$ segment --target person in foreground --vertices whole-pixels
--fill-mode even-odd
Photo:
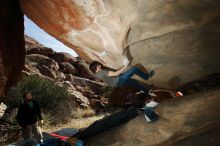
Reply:
[[[40,108],[38,104],[35,100],[32,99],[32,96],[30,92],[27,92],[23,94],[23,99],[24,101],[20,106],[18,110],[16,119],[19,125],[21,126],[22,130],[22,135],[24,140],[26,140],[34,138],[38,141],[38,143],[42,142],[42,138],[43,138],[40,128],[39,126],[38,128],[38,119],[43,125],[43,121]],[[33,138],[32,136],[33,134]]]
[[[102,80],[106,82],[111,86],[113,87],[122,86],[129,86],[142,91],[146,94],[148,94],[149,90],[147,87],[139,83],[135,80],[131,78],[134,74],[138,75],[139,76],[145,80],[147,80],[153,76],[155,72],[153,70],[147,73],[145,73],[136,67],[131,67],[129,70],[125,71],[129,64],[129,61],[127,60],[124,61],[124,66],[121,68],[115,71],[111,71],[109,70],[99,62],[95,61],[92,62],[89,67],[91,71],[95,74],[95,77]]]

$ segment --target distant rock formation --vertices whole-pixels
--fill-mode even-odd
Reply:
[[[58,85],[67,87],[68,92],[70,93],[77,102],[79,106],[87,107],[91,106],[96,109],[96,107],[93,99],[97,99],[98,105],[100,101],[104,105],[108,103],[103,103],[101,99],[105,98],[97,94],[101,92],[102,88],[106,86],[106,84],[90,79],[94,79],[92,72],[88,68],[88,64],[81,60],[74,57],[69,54],[61,52],[56,52],[49,48],[45,47],[41,44],[35,40],[28,36],[25,36],[25,46],[26,52],[25,63],[25,67],[23,71],[23,75],[32,75],[34,74],[46,79],[53,81],[56,81]],[[90,101],[92,101],[91,103],[90,105]]]

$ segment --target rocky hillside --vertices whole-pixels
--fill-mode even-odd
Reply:
[[[25,36],[25,63],[21,78],[17,85],[10,88],[4,102],[8,107],[6,108],[4,104],[0,104],[0,144],[18,141],[21,135],[19,128],[15,120],[18,104],[24,91],[19,92],[19,88],[24,88],[21,84],[28,88],[33,86],[32,90],[45,91],[48,96],[40,95],[38,97],[34,96],[34,98],[40,102],[45,123],[43,128],[50,128],[55,125],[68,123],[71,124],[71,120],[82,119],[81,125],[76,126],[76,128],[83,127],[94,120],[88,120],[90,117],[96,120],[96,114],[100,113],[105,108],[108,103],[108,98],[104,96],[103,92],[107,86],[107,84],[96,80],[88,68],[88,64],[84,61],[77,57],[74,57],[69,54],[62,52],[56,52],[49,48],[44,46],[29,36]],[[47,100],[43,99],[41,101],[42,96],[47,97]],[[10,96],[11,90],[15,96]],[[40,84],[36,85],[36,78],[39,83]],[[50,104],[53,108],[49,109]],[[56,87],[65,87],[61,89]],[[50,95],[59,95],[56,97]],[[85,123],[84,119],[88,118]],[[68,93],[66,95],[62,92]],[[52,86],[50,88],[46,86]]]
[[[24,75],[34,75],[34,74],[52,81],[55,81],[58,85],[67,87],[69,93],[76,97],[75,98],[80,106],[87,107],[91,106],[95,108],[97,103],[104,106],[107,101],[107,99],[99,95],[102,91],[106,84],[95,80],[92,73],[88,68],[88,64],[79,58],[78,57],[74,57],[67,53],[61,52],[56,52],[49,48],[44,46],[35,40],[25,35],[25,47],[26,51],[25,62],[25,69],[22,71]]]

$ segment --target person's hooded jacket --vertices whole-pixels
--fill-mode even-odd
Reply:
[[[43,120],[42,119],[41,111],[37,102],[33,100],[28,102],[32,102],[31,107],[30,104],[27,102],[22,103],[18,110],[16,119],[19,125],[23,128],[28,125],[31,125],[35,123],[39,120]]]

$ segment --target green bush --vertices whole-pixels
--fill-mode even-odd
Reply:
[[[11,106],[16,106],[18,107],[22,102],[23,98],[22,96],[24,92],[31,92],[33,97],[39,104],[44,114],[48,114],[52,117],[55,117],[52,119],[56,119],[61,117],[65,119],[66,118],[62,116],[66,116],[67,117],[71,114],[72,110],[72,100],[69,95],[66,89],[55,84],[55,83],[45,79],[39,77],[35,75],[30,75],[32,76],[27,76],[22,79],[17,85],[11,88],[8,92],[5,104],[10,107]]]
[[[102,92],[99,94],[107,98],[110,98],[112,90],[113,90],[113,87],[109,86],[104,86],[106,87],[102,87],[100,92]]]

